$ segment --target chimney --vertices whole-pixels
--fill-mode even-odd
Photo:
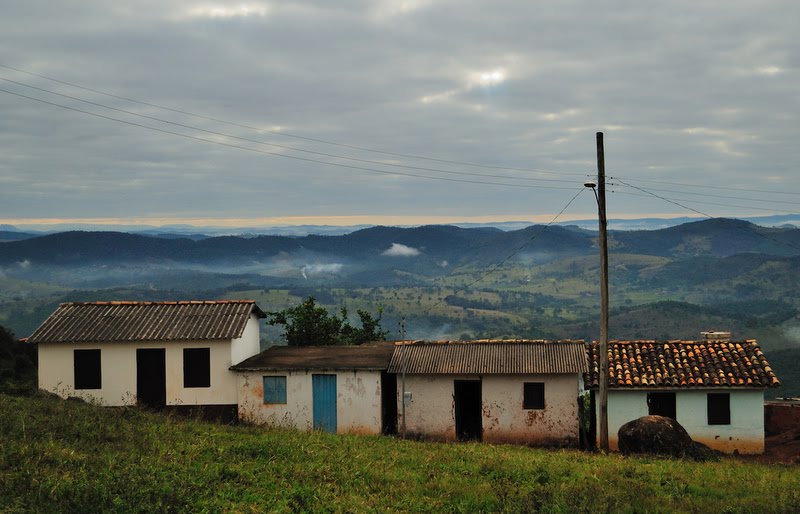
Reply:
[[[731,339],[731,331],[706,331],[701,333],[703,340],[708,341],[722,341]]]

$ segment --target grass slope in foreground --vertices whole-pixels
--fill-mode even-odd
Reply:
[[[64,401],[39,393],[24,398],[0,394],[0,512],[194,511],[275,512],[311,511],[316,512],[434,511],[459,512],[646,512],[794,512],[800,500],[800,474],[795,467],[757,465],[730,459],[704,464],[672,460],[593,455],[570,450],[552,451],[513,446],[421,443],[382,437],[335,436],[246,426],[223,426],[150,414],[132,408],[106,409],[73,401]]]

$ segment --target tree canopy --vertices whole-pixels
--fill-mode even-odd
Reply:
[[[373,341],[385,340],[389,332],[382,329],[381,325],[382,309],[378,309],[377,318],[365,310],[357,310],[357,314],[361,323],[361,327],[356,327],[350,324],[347,308],[341,308],[339,316],[330,313],[323,307],[317,305],[314,296],[309,296],[299,305],[285,309],[281,311],[267,313],[267,323],[271,325],[284,325],[284,331],[283,336],[289,346],[355,345]]]

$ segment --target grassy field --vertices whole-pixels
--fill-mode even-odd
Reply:
[[[731,459],[703,464],[676,460],[593,455],[571,450],[547,450],[478,444],[445,444],[405,441],[386,437],[335,436],[244,426],[223,426],[147,413],[132,408],[105,409],[75,401],[64,401],[38,393],[28,397],[0,396],[0,512],[95,512],[99,511],[198,512],[740,512],[795,512],[800,499],[800,474],[797,467],[764,466]]]

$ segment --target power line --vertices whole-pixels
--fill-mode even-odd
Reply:
[[[108,116],[49,101],[0,88],[1,92],[79,113],[154,131],[197,141],[268,155],[344,168],[383,174],[453,182],[535,189],[553,189],[572,190],[573,188],[554,186],[540,186],[459,179],[383,170],[341,163],[323,161],[309,158],[278,153],[214,140],[168,130]]]
[[[187,129],[246,142],[274,147],[292,151],[376,165],[448,174],[484,177],[499,179],[567,183],[575,183],[571,180],[504,176],[429,168],[395,163],[388,163],[303,149],[280,144],[267,142],[215,131],[201,128],[191,125],[175,122],[156,117],[118,108],[68,95],[5,78],[0,76],[1,80],[25,87],[98,107]]]
[[[626,185],[649,195],[655,197],[691,211],[711,219],[718,219],[718,218],[693,208],[686,206],[667,198],[661,196],[639,187],[626,183],[621,180],[617,179],[620,182]],[[738,228],[751,234],[754,234],[766,240],[786,246],[794,249],[800,251],[800,247],[797,246],[787,241],[784,241],[770,237],[760,232],[746,229],[739,225],[733,225]]]
[[[285,132],[261,128],[174,108],[114,94],[24,70],[0,63],[0,67],[98,94],[130,102],[197,118],[264,133],[268,133],[307,141],[372,153],[422,160],[479,168],[514,171],[532,172],[555,175],[561,175],[584,176],[584,174],[575,172],[558,172],[533,168],[524,168],[472,163],[397,152],[378,150],[361,146],[342,143]]]
[[[701,201],[694,199],[670,198],[669,197],[657,196],[661,199],[679,206],[685,209],[689,209],[688,207],[676,202],[701,203],[704,205],[708,205],[728,207],[734,206],[739,208],[771,212],[775,212],[800,215],[797,211],[786,210],[782,209],[761,207],[728,203],[721,203],[705,201]],[[624,191],[616,191],[612,190],[611,192],[616,194],[643,197],[653,196],[655,194],[648,191],[646,194],[635,193]]]
[[[685,191],[671,189],[657,188],[649,188],[648,191],[654,191],[667,192],[697,196],[701,196],[705,198],[715,198],[730,199],[774,204],[775,203],[793,205],[800,205],[800,202],[787,201],[757,198],[750,198],[738,196],[720,195],[709,193],[700,193]],[[616,185],[610,181],[608,185]]]
[[[610,179],[623,179],[632,182],[641,182],[661,184],[698,188],[718,190],[741,191],[763,193],[769,194],[800,195],[800,192],[783,191],[773,190],[767,190],[744,188],[739,188],[727,186],[709,186],[667,181],[644,179],[634,179],[623,177],[610,177]]]

